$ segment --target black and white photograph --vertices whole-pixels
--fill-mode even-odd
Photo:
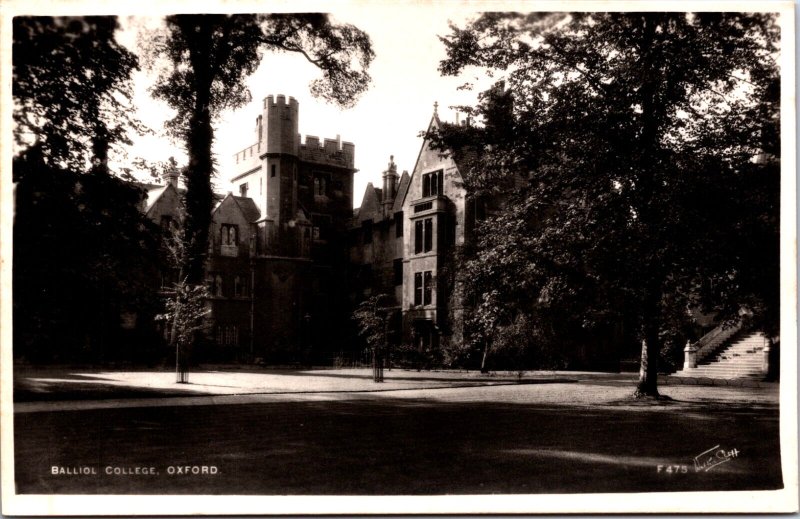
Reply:
[[[647,513],[782,513],[798,511],[795,3],[791,2],[376,2],[84,2],[9,2],[0,5],[2,48],[1,174],[2,513],[6,515],[221,515]]]

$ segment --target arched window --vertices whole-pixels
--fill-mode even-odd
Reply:
[[[238,245],[238,226],[229,224],[223,224],[220,230],[221,240],[221,244],[225,246],[234,246]]]

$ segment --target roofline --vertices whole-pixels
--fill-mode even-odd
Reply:
[[[241,206],[241,205],[237,199],[236,195],[231,192],[229,192],[227,196],[231,196],[236,204],[240,212],[245,219],[250,223],[255,223],[251,221],[246,217],[245,212]],[[261,215],[259,210],[259,217],[254,221],[260,221]],[[253,199],[249,197],[240,197],[243,198],[248,199],[252,201]],[[257,205],[255,209],[258,209]],[[255,205],[255,202],[252,203]]]
[[[218,204],[213,208],[211,213],[212,217],[213,217],[227,198],[231,197],[242,215],[245,217],[244,212],[240,205],[236,199],[232,192],[228,192]],[[253,223],[251,222],[248,220],[248,223]],[[245,219],[247,220],[246,216]]]
[[[428,137],[424,137],[418,153],[418,155],[413,168],[410,175],[409,182],[409,188],[412,181],[421,157],[422,152],[424,149],[425,145],[428,141]],[[441,122],[436,111],[434,111],[426,131],[426,135],[435,123],[438,128],[441,124]],[[404,194],[400,206],[404,206],[408,193],[408,188]]]
[[[144,214],[147,216],[156,204],[168,189],[172,188],[176,193],[179,197],[179,201],[183,202],[180,199],[180,193],[177,189],[172,183],[167,183],[167,184],[155,189],[161,189],[161,193],[155,198],[149,208],[146,207]]]
[[[402,175],[401,175],[397,185],[397,191],[395,195],[395,200],[393,201],[392,210],[396,213],[395,206],[399,205],[400,209],[398,210],[402,211],[402,208],[406,193],[407,193],[410,186],[411,180],[411,175],[407,171],[403,171]],[[404,178],[407,179],[404,189],[401,194],[401,190],[403,189],[403,182]],[[400,199],[402,194],[402,200]]]

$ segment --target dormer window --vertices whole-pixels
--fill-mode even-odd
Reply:
[[[443,169],[435,172],[424,174],[422,177],[422,194],[423,198],[428,197],[435,196],[443,194]]]

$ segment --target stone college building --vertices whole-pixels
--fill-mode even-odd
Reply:
[[[423,143],[412,172],[399,174],[391,156],[380,189],[368,184],[359,209],[353,210],[354,144],[336,139],[299,134],[299,105],[294,98],[267,96],[254,122],[251,144],[234,154],[235,171],[230,175],[230,192],[215,195],[206,278],[211,294],[211,343],[205,352],[211,358],[222,360],[263,360],[268,363],[329,360],[333,352],[357,348],[350,314],[357,303],[373,294],[387,294],[394,304],[390,318],[390,335],[394,343],[414,344],[420,348],[436,348],[444,340],[461,340],[460,303],[454,290],[440,279],[449,254],[468,238],[476,214],[466,204],[458,164]],[[148,185],[143,210],[149,218],[165,227],[181,222],[182,192],[175,172],[166,174],[164,185]],[[167,268],[162,275],[162,288],[168,291],[177,276]],[[441,124],[435,109],[428,130]]]
[[[328,351],[347,348],[350,308],[347,296],[347,233],[352,217],[354,145],[338,138],[321,140],[309,135],[302,141],[298,131],[299,107],[295,99],[281,96],[264,98],[262,113],[255,118],[250,144],[234,154],[235,170],[229,179],[234,190],[219,196],[213,210],[206,278],[211,292],[212,343],[205,356],[221,360],[250,359],[275,363],[308,360],[314,345],[324,345]],[[144,210],[151,219],[164,225],[180,221],[181,195],[174,173],[163,186],[149,186]],[[164,274],[162,286],[168,290],[171,280],[169,274]]]
[[[470,239],[476,217],[481,216],[474,203],[467,204],[458,161],[451,155],[432,149],[427,139],[423,142],[411,174],[405,171],[399,176],[392,156],[382,178],[382,187],[367,186],[360,207],[356,210],[351,235],[350,259],[353,266],[352,301],[373,294],[387,294],[394,303],[394,312],[390,319],[391,342],[411,345],[420,350],[435,350],[444,341],[461,341],[463,306],[457,287],[446,281],[445,270],[452,265],[451,256],[455,249]],[[435,108],[428,126],[428,132],[439,127],[441,123]]]

